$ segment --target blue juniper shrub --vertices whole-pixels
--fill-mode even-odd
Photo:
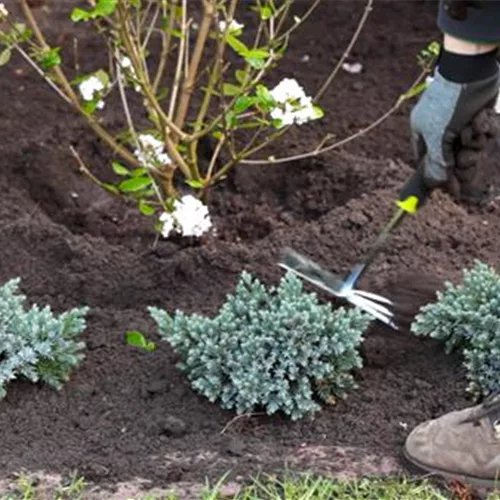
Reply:
[[[41,308],[35,305],[28,309],[24,308],[26,297],[18,293],[20,279],[14,279],[0,287],[0,399],[6,396],[8,382],[18,378],[24,378],[34,382],[43,382],[57,389],[61,388],[64,382],[68,380],[70,373],[83,359],[82,351],[85,347],[83,342],[78,341],[78,336],[86,327],[85,316],[88,308],[74,309],[55,317],[48,306]]]
[[[157,324],[162,338],[168,342],[180,357],[179,367],[189,380],[193,388],[213,402],[218,401],[223,408],[236,410],[238,414],[259,410],[271,414],[280,411],[295,420],[319,410],[321,401],[331,402],[335,399],[344,397],[355,385],[351,370],[362,366],[362,362],[358,350],[364,333],[372,319],[357,309],[332,309],[331,304],[321,305],[315,294],[305,292],[299,279],[289,273],[283,277],[278,287],[267,288],[247,272],[242,272],[234,295],[229,295],[215,317],[211,318],[195,314],[189,316],[178,310],[173,317],[165,311],[151,306],[149,312]]]

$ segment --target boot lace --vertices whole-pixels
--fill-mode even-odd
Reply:
[[[483,418],[487,418],[493,427],[496,437],[500,439],[500,392],[491,395],[483,401],[483,402],[473,414],[460,422],[463,423],[472,423],[477,426]]]

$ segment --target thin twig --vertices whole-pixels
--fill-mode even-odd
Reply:
[[[294,31],[306,21],[315,10],[319,4],[322,0],[315,0],[313,4],[309,8],[299,21],[295,23],[292,27],[287,30],[276,39],[278,42],[285,38],[289,37],[292,32]],[[283,15],[279,24],[278,25],[277,32],[281,29],[282,24],[287,17],[287,15]]]
[[[324,83],[320,89],[314,97],[314,101],[318,101],[322,96],[336,76],[343,64],[345,60],[349,55],[358,39],[363,28],[372,10],[373,2],[375,0],[367,0],[367,2],[363,12],[363,14],[353,35],[346,49],[342,55],[336,66]]]
[[[181,30],[182,34],[179,46],[176,69],[174,77],[174,81],[169,105],[168,118],[170,121],[174,121],[174,113],[180,84],[181,80],[182,66],[184,58],[184,53],[186,41],[186,0],[182,0],[182,23]]]
[[[116,67],[117,79],[121,100],[128,126],[133,136],[134,142],[138,143],[137,139],[137,135],[132,118],[128,104],[128,102],[123,84],[123,74],[122,74],[119,60],[119,56],[117,53],[116,57],[117,61]],[[140,147],[139,143],[137,147]]]
[[[74,147],[70,144],[69,148],[71,152],[75,158],[79,166],[79,170],[87,176],[95,183],[100,187],[105,190],[117,196],[120,196],[120,194],[108,188],[105,183],[101,181],[91,173],[90,169],[86,166],[81,157]]]
[[[159,5],[156,9],[149,27],[143,42],[142,45],[142,51],[144,52],[146,49],[155,26],[159,15],[160,9]],[[138,36],[140,36],[140,33],[138,33]]]
[[[51,47],[46,41],[29,6],[27,0],[20,0],[23,13],[30,27],[43,50],[49,51]],[[68,97],[76,104],[78,104],[78,99],[73,90],[69,82],[63,72],[60,66],[54,66],[53,70]]]
[[[252,165],[275,164],[279,164],[314,157],[340,147],[364,135],[380,125],[396,111],[407,99],[406,92],[398,97],[398,98],[391,108],[369,125],[352,135],[326,147],[318,148],[310,152],[300,154],[287,157],[255,160],[249,160],[241,159],[239,163]],[[410,89],[414,87],[420,82],[427,72],[425,69],[414,82]],[[270,143],[263,143],[247,154],[253,154],[268,145]]]
[[[51,80],[46,76],[44,72],[25,51],[17,44],[15,44],[14,47],[21,55],[32,67],[48,84],[64,101],[70,105],[74,105],[73,104],[72,100]]]
[[[222,135],[219,140],[217,144],[211,159],[207,173],[206,178],[209,182],[212,175],[213,169],[216,163],[218,156],[220,153],[221,149],[224,144],[226,139],[225,135]]]
[[[254,413],[247,413],[238,415],[229,421],[223,429],[221,430],[220,435],[222,435],[227,431],[229,427],[235,423],[235,422],[244,418],[250,418],[256,416],[262,416],[266,414],[262,412],[256,412]]]
[[[175,10],[177,3],[175,0],[172,0],[171,5],[169,19],[169,24],[167,28],[167,33],[162,32],[162,48],[160,56],[160,59],[155,78],[153,84],[153,91],[156,95],[163,76],[167,65],[167,60],[170,50],[170,46],[172,37],[172,33],[175,21]]]

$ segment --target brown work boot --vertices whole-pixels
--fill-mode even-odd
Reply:
[[[491,488],[496,486],[500,487],[500,393],[487,399],[483,404],[459,411],[449,413],[437,419],[426,422],[415,428],[407,438],[404,449],[405,458],[415,467],[421,471],[438,475],[448,479],[453,479],[479,487]]]

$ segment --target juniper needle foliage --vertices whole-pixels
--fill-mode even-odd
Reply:
[[[19,279],[13,279],[0,288],[0,399],[6,396],[6,387],[9,381],[19,378],[25,378],[33,382],[43,382],[57,389],[61,388],[63,382],[67,381],[73,368],[77,366],[83,358],[84,343],[77,340],[78,335],[84,330],[87,308],[74,309],[55,317],[48,306],[41,308],[35,305],[26,310],[24,306],[26,297],[18,293]]]
[[[151,307],[150,314],[157,323],[161,335],[171,345],[181,358],[179,368],[186,374],[194,389],[213,402],[218,401],[224,409],[234,409],[238,413],[263,410],[270,414],[280,411],[295,420],[320,409],[320,402],[342,397],[355,385],[351,370],[362,365],[358,349],[370,320],[368,316],[358,310],[332,309],[331,305],[321,305],[315,295],[304,291],[300,280],[288,273],[277,286],[268,289],[248,273],[242,272],[234,295],[229,295],[216,316],[211,318],[196,314],[189,316],[178,310],[173,317],[163,310]]]
[[[500,389],[500,277],[494,269],[484,263],[477,261],[472,269],[464,271],[462,284],[456,285],[447,282],[443,292],[438,293],[436,302],[424,306],[416,318],[411,330],[418,335],[426,335],[444,341],[448,353],[459,349],[462,353],[469,383],[468,390],[475,397],[485,396]]]

